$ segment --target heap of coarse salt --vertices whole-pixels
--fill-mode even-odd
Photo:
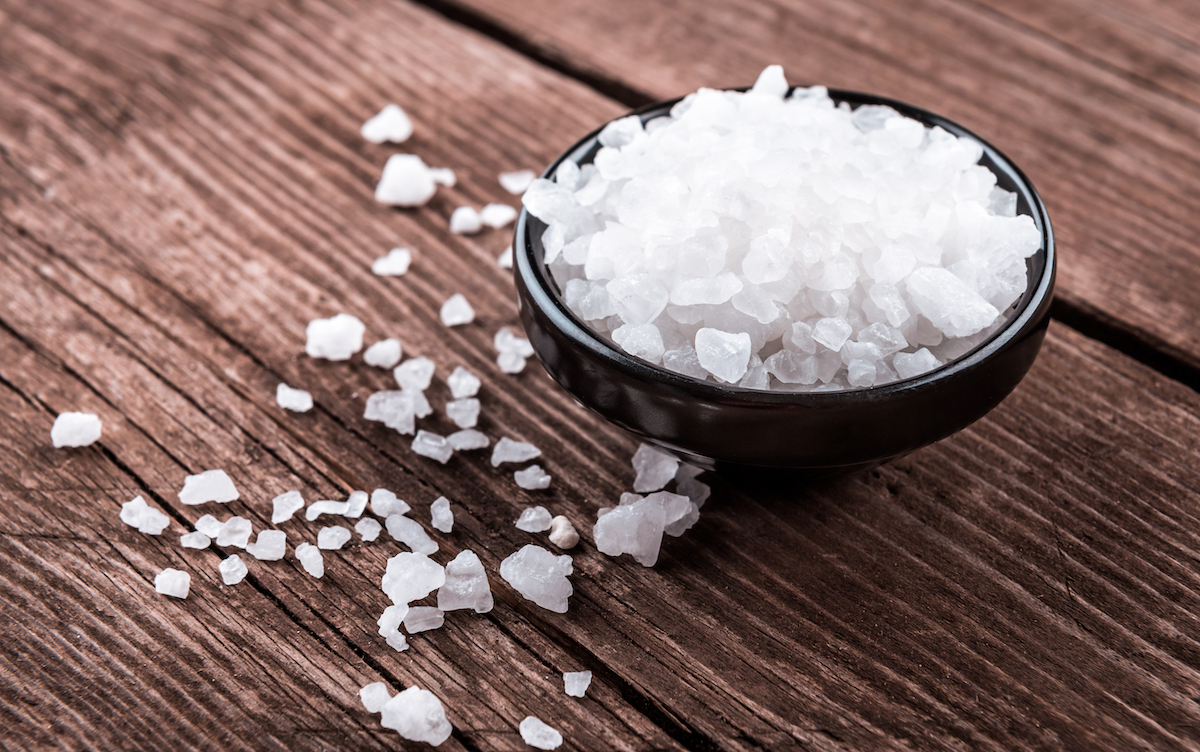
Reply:
[[[330,318],[313,320],[307,325],[305,351],[308,356],[338,361],[347,360],[362,348],[365,325],[356,317],[342,312]]]
[[[702,89],[644,126],[636,115],[611,122],[599,135],[600,148],[592,164],[563,163],[552,180],[535,180],[522,198],[528,212],[548,224],[541,238],[545,256],[571,310],[627,353],[682,375],[756,389],[824,391],[875,386],[925,373],[968,352],[996,331],[1027,286],[1026,261],[1041,245],[1041,235],[1030,215],[1016,215],[1016,195],[997,187],[997,176],[979,162],[984,150],[976,140],[925,126],[885,106],[836,104],[822,86],[789,92],[780,67],[771,65],[748,93]]]
[[[89,445],[100,439],[102,428],[101,422],[97,415],[91,413],[75,412],[65,412],[57,416],[51,430],[51,438],[54,448],[70,447],[75,448]]]
[[[402,108],[395,104],[388,104],[376,115],[364,122],[361,128],[361,134],[364,139],[372,143],[379,144],[386,142],[401,143],[407,140],[413,133],[413,124],[411,120]]]
[[[567,577],[574,570],[571,556],[553,554],[540,546],[528,544],[502,561],[500,569],[501,577],[523,596],[545,609],[558,613],[566,613],[568,609],[568,600],[574,589]]]

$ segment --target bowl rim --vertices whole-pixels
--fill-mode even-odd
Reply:
[[[973,371],[1040,321],[1044,301],[1053,291],[1057,265],[1053,231],[1044,202],[1030,180],[1011,159],[976,133],[941,115],[895,99],[850,90],[825,89],[837,107],[846,102],[854,108],[865,105],[886,105],[928,127],[939,126],[957,136],[973,138],[984,149],[980,162],[996,173],[1005,175],[1016,184],[1019,203],[1025,204],[1043,239],[1040,248],[1026,260],[1028,271],[1040,254],[1045,259],[1036,281],[1031,278],[1011,317],[1001,328],[963,355],[927,373],[877,386],[815,392],[753,389],[686,376],[627,354],[586,324],[567,305],[546,264],[534,256],[541,251],[540,238],[534,241],[532,222],[543,224],[522,206],[514,231],[514,273],[522,277],[531,298],[569,340],[621,371],[665,388],[712,403],[737,403],[749,406],[830,406],[844,403],[849,399],[860,401],[884,400],[909,392],[927,389],[944,380]],[[688,95],[644,105],[605,123],[577,141],[548,166],[539,177],[550,179],[561,164],[569,159],[578,163],[598,148],[598,134],[612,121],[635,115],[644,121],[665,115]],[[730,87],[722,91],[747,92],[750,87]],[[785,96],[789,97],[797,90],[811,87],[791,86]]]

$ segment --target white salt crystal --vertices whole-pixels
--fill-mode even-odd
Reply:
[[[516,374],[522,372],[526,365],[526,359],[517,353],[509,351],[499,353],[496,360],[498,368],[503,372],[509,374]]]
[[[101,422],[97,415],[91,413],[75,412],[65,412],[57,416],[51,430],[51,438],[53,446],[57,448],[68,447],[80,447],[89,445],[100,439],[102,428]]]
[[[453,211],[449,221],[449,228],[451,233],[458,234],[471,234],[479,232],[483,228],[483,223],[479,212],[472,207],[468,206],[460,206]]]
[[[489,227],[496,228],[501,228],[509,224],[515,220],[518,214],[517,209],[505,204],[489,203],[480,212],[480,218],[483,224]]]
[[[480,412],[480,404],[478,399],[472,398],[467,398],[448,402],[445,407],[447,416],[460,428],[471,428],[475,426]]]
[[[962,337],[974,334],[994,322],[999,315],[999,311],[949,270],[935,267],[924,267],[913,272],[906,280],[908,289],[917,310],[949,337]]]
[[[372,143],[378,144],[386,142],[401,143],[407,140],[413,133],[413,123],[401,107],[395,104],[388,104],[376,115],[364,122],[361,128],[361,134],[364,139]]]
[[[427,555],[435,553],[439,548],[438,544],[429,537],[419,523],[400,514],[393,514],[386,517],[385,524],[388,532],[391,537],[419,554]]]
[[[395,247],[385,255],[376,259],[372,264],[372,273],[379,276],[402,276],[408,272],[412,259],[412,251],[405,247]]]
[[[313,406],[312,394],[307,391],[293,388],[284,383],[280,383],[277,387],[276,396],[277,404],[281,407],[293,411],[302,413],[311,410]]]
[[[687,496],[698,509],[703,506],[711,493],[710,487],[697,479],[704,469],[682,462],[676,476],[676,493]]]
[[[441,628],[444,623],[444,612],[438,608],[426,606],[415,606],[410,608],[403,621],[405,629],[410,635],[424,631]]]
[[[493,344],[496,350],[501,353],[510,352],[514,353],[524,358],[530,357],[534,355],[534,351],[532,346],[528,339],[516,336],[509,328],[505,327],[497,331],[493,338]]]
[[[562,515],[557,515],[551,521],[549,539],[555,546],[565,550],[573,548],[579,541],[579,536],[577,531],[568,519]]]
[[[419,430],[412,444],[413,453],[433,459],[445,465],[453,455],[454,450],[445,437],[425,430]]]
[[[470,550],[464,550],[445,566],[445,581],[438,591],[437,606],[442,611],[470,608],[480,614],[490,612],[495,604],[485,570],[478,556]]]
[[[514,477],[517,484],[522,488],[528,490],[542,490],[549,487],[552,477],[545,473],[539,465],[535,464],[527,468],[515,472]]]
[[[219,533],[223,523],[218,520],[210,514],[205,514],[195,522],[194,527],[197,531],[202,533],[211,538],[215,538]]]
[[[429,387],[436,368],[434,362],[425,356],[411,358],[395,368],[392,375],[403,390],[423,391]]]
[[[304,501],[302,496],[299,491],[294,490],[286,492],[275,497],[272,501],[273,507],[271,520],[272,524],[278,524],[290,520],[295,513],[304,507]]]
[[[252,533],[252,525],[250,520],[238,516],[234,516],[223,523],[214,540],[218,546],[232,546],[245,549],[248,544],[249,538]]]
[[[431,506],[431,526],[440,531],[447,534],[452,531],[454,519],[449,500],[444,496],[439,496]]]
[[[391,369],[399,363],[402,356],[402,344],[398,339],[388,338],[377,342],[368,347],[364,353],[364,362],[369,365],[387,369]]]
[[[302,543],[295,547],[295,554],[297,559],[301,564],[307,573],[314,577],[319,578],[323,577],[324,571],[323,555],[318,547],[308,543]]]
[[[538,448],[528,443],[515,441],[504,436],[496,443],[491,456],[491,463],[495,468],[504,463],[521,463],[540,456],[541,452]]]
[[[558,613],[565,613],[568,609],[568,599],[574,589],[567,578],[573,571],[572,557],[565,555],[557,556],[537,545],[529,544],[508,557],[501,563],[500,575],[520,594],[543,608]]]
[[[421,393],[415,390],[406,389],[376,392],[369,396],[364,410],[364,419],[380,422],[399,433],[410,435],[414,433],[416,414]]]
[[[462,325],[472,322],[475,317],[475,312],[471,305],[461,293],[456,293],[446,300],[441,307],[439,314],[441,320],[444,325],[449,327]]]
[[[900,352],[894,356],[893,365],[900,379],[912,378],[928,372],[940,367],[942,363],[926,348],[921,348],[913,353]]]
[[[318,548],[324,550],[340,550],[350,539],[352,535],[349,529],[338,526],[328,526],[321,529],[318,534],[317,543]]]
[[[368,495],[363,491],[354,491],[349,494],[347,501],[347,507],[343,514],[346,517],[354,519],[361,517],[365,510],[369,499]]]
[[[170,525],[170,518],[162,512],[149,506],[140,494],[130,501],[123,504],[120,514],[120,519],[127,524],[138,529],[142,533],[153,535],[159,535]]]
[[[826,317],[819,320],[812,326],[812,340],[832,350],[840,350],[843,345],[854,331],[846,319]]]
[[[436,183],[430,170],[419,156],[407,154],[394,154],[387,160],[375,192],[375,198],[378,202],[390,205],[409,207],[421,206],[427,203],[436,191]]]
[[[383,613],[377,621],[379,628],[378,632],[380,636],[384,637],[388,645],[398,652],[406,650],[408,646],[405,636],[398,631],[409,609],[408,604],[395,604],[386,608]]]
[[[751,90],[752,93],[781,98],[785,96],[789,88],[781,65],[770,65],[761,72]]]
[[[373,518],[364,518],[355,525],[355,530],[360,534],[361,538],[364,542],[371,542],[377,539],[382,529],[381,524]]]
[[[195,505],[208,502],[225,503],[239,499],[239,495],[231,480],[223,470],[209,470],[196,475],[190,475],[186,477],[183,489],[179,493],[179,500],[186,505]]]
[[[158,593],[186,600],[190,589],[190,575],[186,572],[170,568],[166,568],[155,576],[155,588]]]
[[[455,187],[457,180],[454,171],[448,168],[430,168],[430,175],[436,184],[448,187]]]
[[[356,317],[342,312],[330,318],[324,319],[317,318],[309,322],[306,329],[306,354],[315,358],[323,358],[335,361],[347,360],[362,348],[365,325]]]
[[[277,561],[282,559],[286,553],[286,532],[278,530],[264,530],[259,533],[255,542],[246,546],[246,551],[260,561]]]
[[[563,675],[566,695],[574,697],[583,697],[591,683],[592,677],[592,671],[585,671],[575,672],[564,672]]]
[[[632,459],[632,465],[637,474],[634,484],[634,490],[639,493],[644,493],[661,489],[675,477],[680,461],[675,457],[646,443],[641,443]]]
[[[718,378],[726,382],[736,382],[747,372],[752,347],[750,336],[744,332],[732,333],[712,328],[701,328],[696,334],[695,347],[701,366]]]
[[[519,731],[524,741],[529,745],[542,750],[553,750],[560,746],[564,740],[560,733],[534,716],[528,716],[519,724]]]
[[[535,507],[523,510],[519,518],[516,523],[516,527],[521,530],[526,532],[535,533],[542,532],[551,528],[552,524],[552,518],[548,510],[541,506]]]
[[[453,433],[447,436],[447,441],[455,452],[475,450],[485,448],[490,444],[489,440],[482,432],[472,429],[465,429]]]
[[[448,739],[452,731],[452,726],[445,717],[444,709],[438,698],[428,691],[414,686],[399,693],[385,704],[381,710],[381,725],[397,731],[405,740],[424,742],[436,747]]]
[[[208,547],[211,542],[211,538],[207,535],[198,531],[182,534],[180,538],[180,543],[182,547],[192,549],[203,549]]]
[[[593,536],[597,549],[610,556],[618,556],[623,553],[630,553],[642,566],[650,567],[656,563],[663,535],[667,526],[684,519],[695,510],[695,505],[685,496],[660,491],[634,502],[620,505],[599,518],[593,530]]]
[[[497,258],[497,265],[503,269],[512,269],[514,261],[513,256],[513,248],[510,243],[505,249]]]
[[[371,713],[378,713],[386,702],[392,698],[388,685],[384,682],[376,682],[360,688],[359,695],[361,700],[366,710]]]
[[[381,580],[382,589],[396,605],[407,604],[423,598],[444,585],[446,578],[445,568],[428,558],[425,554],[402,552],[388,559],[386,571]]]
[[[457,366],[446,381],[455,400],[476,396],[481,385],[480,379],[462,366]]]
[[[350,507],[350,502],[340,502],[332,500],[319,500],[312,503],[305,511],[305,516],[308,521],[314,521],[324,514],[345,516]]]
[[[386,518],[394,514],[405,514],[410,510],[410,506],[404,501],[399,499],[395,493],[387,489],[376,488],[371,496],[371,509],[373,513],[380,517]]]
[[[239,555],[235,554],[221,561],[218,567],[225,585],[234,585],[239,583],[244,579],[248,572],[246,565],[242,561]]]
[[[514,195],[520,195],[526,190],[536,177],[535,173],[531,170],[520,170],[518,171],[506,172],[499,174],[499,183],[506,191]]]

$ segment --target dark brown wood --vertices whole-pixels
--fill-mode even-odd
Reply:
[[[1200,741],[1199,609],[1200,396],[1059,325],[1029,378],[997,411],[967,431],[877,471],[812,487],[784,487],[720,480],[697,528],[667,543],[656,569],[598,554],[589,541],[596,510],[630,487],[633,440],[582,411],[534,366],[515,379],[494,368],[491,334],[517,320],[510,279],[493,262],[507,235],[450,236],[445,221],[455,205],[505,199],[496,172],[546,163],[571,139],[624,107],[422,7],[336,1],[301,6],[62,1],[6,9],[0,52],[0,308],[0,625],[0,719],[14,748],[403,748],[360,707],[355,692],[370,680],[427,687],[442,697],[456,732],[446,748],[524,749],[515,727],[529,713],[552,723],[579,749],[934,748],[1191,749]],[[250,563],[248,581],[222,589],[216,565],[229,551],[183,551],[176,537],[203,513],[241,514],[268,528],[270,497],[296,487],[310,500],[379,486],[397,490],[423,522],[440,493],[454,501],[457,522],[438,556],[475,549],[491,574],[498,607],[486,617],[458,612],[397,655],[375,634],[384,562],[402,547],[386,539],[326,554],[326,577],[313,580],[292,560]],[[306,321],[343,310],[364,318],[370,340],[393,335],[440,367],[430,398],[439,411],[448,395],[442,380],[460,362],[484,378],[482,430],[538,444],[555,483],[547,493],[524,492],[482,455],[457,457],[444,467],[412,454],[405,440],[360,417],[367,394],[392,382],[386,371],[302,356]],[[553,615],[520,598],[494,574],[502,558],[534,537],[512,527],[519,510],[537,502],[571,517],[582,531],[569,613]],[[363,143],[357,126],[389,100],[407,107],[419,129],[405,149],[458,171],[460,183],[420,210],[396,211],[374,204],[370,191],[390,148]],[[220,509],[179,505],[183,476],[212,467],[227,469],[244,498]],[[99,445],[74,451],[49,447],[52,416],[70,408],[99,412],[106,428]],[[164,537],[144,536],[118,521],[119,505],[140,493],[175,519]],[[400,280],[373,277],[369,262],[401,241],[417,249],[412,271]],[[439,302],[462,290],[480,312],[477,323],[448,331],[436,320]],[[151,581],[165,565],[192,571],[193,595],[181,602],[156,596]],[[318,407],[308,415],[286,414],[273,403],[279,381],[312,390]],[[585,700],[565,697],[559,672],[588,668],[597,676]],[[313,539],[321,523],[285,522],[291,544]],[[421,425],[444,432],[451,425],[439,415]]]

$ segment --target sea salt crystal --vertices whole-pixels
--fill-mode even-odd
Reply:
[[[493,228],[501,228],[511,223],[516,219],[518,212],[515,208],[505,204],[489,203],[480,212],[480,219],[484,225]]]
[[[395,604],[386,608],[377,621],[379,628],[378,632],[380,636],[384,637],[388,645],[398,652],[406,651],[408,644],[405,636],[398,631],[409,609],[408,604],[403,604]]]
[[[526,365],[527,359],[512,351],[500,352],[496,360],[497,366],[503,373],[510,374],[517,374],[524,370]]]
[[[379,422],[401,434],[412,435],[415,430],[416,415],[421,392],[413,390],[388,390],[374,393],[369,396],[364,411],[364,419]]]
[[[472,429],[465,429],[453,433],[446,437],[449,444],[456,452],[476,450],[486,448],[490,442],[486,435],[479,431]]]
[[[679,459],[643,442],[633,456],[632,465],[637,474],[634,484],[634,492],[643,493],[660,490],[675,477],[679,464]]]
[[[521,530],[526,532],[535,533],[542,532],[551,528],[552,524],[552,516],[544,507],[540,506],[535,507],[523,510],[519,518],[516,523],[516,527]]]
[[[410,506],[404,501],[398,498],[395,493],[387,489],[377,488],[372,493],[370,502],[372,512],[376,515],[385,519],[391,515],[396,514],[401,515],[405,514],[410,510]]]
[[[349,529],[338,526],[328,526],[321,529],[318,534],[317,543],[318,548],[324,550],[339,550],[351,539],[352,535]]]
[[[401,692],[387,702],[381,709],[381,725],[397,731],[405,740],[424,742],[437,747],[449,738],[452,732],[452,726],[446,718],[443,706],[438,698],[428,691],[414,686]]]
[[[472,397],[448,402],[445,407],[447,416],[460,428],[471,428],[476,425],[480,409],[480,401]]]
[[[491,463],[495,468],[504,463],[521,463],[540,456],[541,452],[538,448],[528,443],[515,441],[504,436],[496,443],[491,456]]]
[[[431,525],[440,532],[448,534],[452,531],[454,519],[449,500],[445,496],[441,496],[431,504]]]
[[[506,172],[499,174],[499,183],[506,191],[514,195],[519,195],[523,193],[535,179],[536,175],[532,170],[517,170],[519,171]]]
[[[472,397],[476,395],[481,385],[480,379],[462,366],[457,366],[446,380],[447,385],[451,391],[452,396],[456,400]]]
[[[577,531],[568,519],[562,515],[557,515],[551,521],[549,539],[555,546],[565,550],[573,548],[579,541],[579,536]]]
[[[425,205],[436,191],[436,183],[430,169],[419,156],[408,154],[393,154],[386,162],[379,182],[375,190],[375,200],[385,204],[406,207],[413,207]]]
[[[341,502],[330,500],[319,500],[312,503],[305,511],[305,516],[308,521],[314,521],[324,514],[343,516],[349,511],[350,507],[349,501]]]
[[[449,228],[451,233],[458,234],[473,234],[478,232],[482,229],[483,225],[482,219],[479,212],[472,207],[466,206],[460,206],[453,211],[449,221]]]
[[[371,713],[379,713],[385,703],[392,698],[388,685],[384,682],[376,682],[360,688],[359,695],[361,700],[366,710]]]
[[[277,405],[291,411],[303,413],[312,409],[313,401],[311,393],[304,390],[293,388],[281,382],[277,387],[276,394]]]
[[[217,546],[231,546],[245,549],[247,547],[252,530],[252,525],[250,520],[234,515],[223,523],[215,538]]]
[[[698,509],[702,507],[711,494],[711,488],[706,484],[696,479],[703,469],[686,463],[681,463],[680,468],[676,476],[676,492],[689,498]]]
[[[196,475],[190,475],[186,477],[183,489],[179,493],[179,498],[182,503],[188,505],[196,505],[208,502],[225,503],[239,499],[239,495],[231,480],[223,470],[209,470]]]
[[[421,553],[402,552],[388,559],[386,571],[381,580],[382,589],[397,605],[410,603],[422,599],[445,584],[446,573],[444,568]]]
[[[448,187],[455,187],[457,180],[454,171],[448,168],[430,168],[430,175],[436,184]]]
[[[153,535],[159,535],[170,525],[170,518],[161,511],[151,507],[146,503],[143,497],[139,495],[130,501],[123,504],[120,514],[120,519],[127,524],[138,529],[142,533]]]
[[[493,338],[493,344],[496,350],[501,353],[511,352],[524,358],[534,356],[534,350],[528,339],[516,336],[509,328],[503,327],[497,331]]]
[[[377,539],[382,529],[382,525],[378,521],[373,518],[364,518],[355,525],[355,530],[360,534],[361,538],[364,542],[372,542]]]
[[[235,554],[221,561],[218,567],[225,585],[234,585],[239,583],[244,579],[248,572],[246,565],[242,561],[239,555]]]
[[[65,412],[57,416],[51,430],[51,438],[54,448],[71,447],[80,447],[90,445],[100,438],[102,430],[101,422],[97,415],[91,413],[75,412]]]
[[[563,675],[566,695],[574,697],[583,697],[590,685],[592,678],[592,671],[585,671],[575,672],[564,672]]]
[[[182,534],[180,538],[180,543],[182,547],[192,549],[203,549],[208,547],[211,543],[211,538],[207,535],[198,531]]]
[[[264,530],[259,533],[255,542],[246,546],[246,551],[260,561],[277,561],[283,559],[286,553],[286,532],[278,530]]]
[[[356,519],[362,516],[366,509],[368,503],[369,497],[364,491],[354,491],[349,494],[347,501],[347,507],[343,514],[346,518]]]
[[[423,430],[419,430],[412,444],[413,453],[433,459],[445,465],[453,455],[453,449],[444,436]]]
[[[528,490],[543,490],[549,487],[551,481],[551,477],[543,471],[540,465],[534,464],[527,468],[515,472],[514,477],[517,484],[522,488]]]
[[[490,612],[495,604],[485,570],[478,556],[470,550],[464,550],[445,566],[445,583],[438,590],[437,605],[440,610],[445,611],[469,608],[480,614]]]
[[[413,125],[411,120],[401,107],[395,104],[388,104],[376,115],[364,122],[361,128],[361,134],[364,139],[372,143],[379,144],[386,142],[401,143],[407,140],[413,134]]]
[[[444,612],[438,608],[426,606],[415,606],[410,608],[403,621],[405,629],[410,635],[424,631],[441,628],[444,623]]]
[[[378,276],[402,276],[408,272],[412,259],[412,251],[405,247],[395,247],[385,255],[376,259],[372,264],[372,273]]]
[[[307,326],[305,351],[310,357],[341,361],[347,360],[362,348],[365,325],[356,317],[342,312],[330,318],[311,320]]]
[[[502,561],[500,568],[501,577],[523,596],[545,609],[558,613],[566,613],[568,609],[568,599],[574,589],[567,578],[573,571],[572,557],[565,555],[555,555],[540,546],[528,544]]]
[[[364,362],[369,365],[386,369],[394,368],[399,363],[402,356],[402,344],[398,339],[388,338],[377,342],[368,347],[364,353]]]
[[[155,588],[158,593],[186,600],[190,589],[190,575],[186,572],[170,568],[166,568],[155,576]]]
[[[323,577],[324,571],[324,566],[323,557],[318,547],[308,543],[302,543],[295,547],[295,556],[308,574],[314,577],[319,578]]]
[[[444,325],[450,327],[467,324],[473,321],[475,317],[475,312],[471,305],[461,293],[455,293],[442,304],[439,314],[441,320]]]
[[[223,523],[210,514],[205,514],[196,521],[194,525],[195,530],[204,534],[211,538],[215,538],[219,533]]]
[[[706,327],[699,330],[695,338],[695,347],[700,364],[706,370],[720,380],[731,383],[739,380],[747,372],[752,346],[751,337],[746,332],[732,333]]]
[[[622,504],[599,518],[593,530],[593,536],[597,549],[611,557],[627,553],[644,566],[649,567],[656,563],[666,527],[688,517],[695,509],[695,505],[685,496],[660,491],[628,504]]]
[[[434,362],[426,357],[422,356],[409,359],[394,369],[393,375],[398,385],[404,390],[423,391],[429,387],[436,368]]]
[[[429,537],[419,523],[400,514],[388,515],[385,521],[386,528],[391,537],[417,553],[427,555],[435,553],[439,548],[438,544]]]
[[[273,508],[271,520],[272,524],[278,524],[290,520],[296,512],[303,508],[305,503],[299,491],[291,490],[277,496],[272,501]]]
[[[508,245],[505,249],[497,258],[497,264],[499,268],[506,269],[512,269],[514,260],[513,257],[513,249],[512,245]]]
[[[560,733],[534,716],[528,716],[519,724],[519,730],[523,740],[530,746],[544,750],[553,750],[560,746],[564,740]]]

